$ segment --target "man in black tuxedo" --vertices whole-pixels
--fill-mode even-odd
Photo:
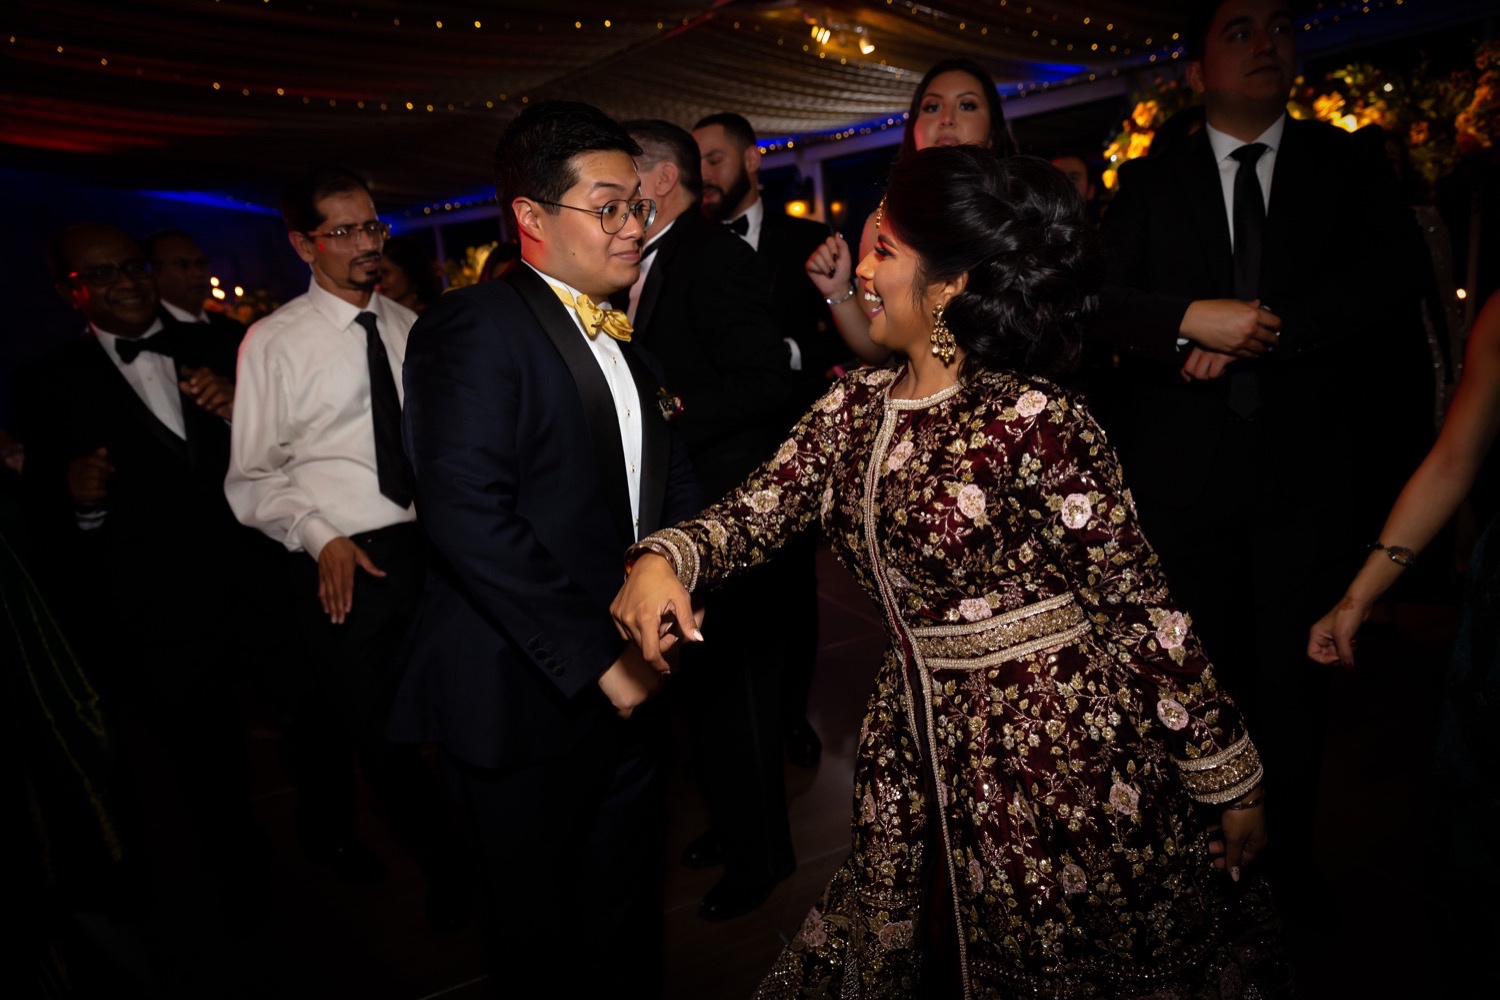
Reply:
[[[772,454],[786,432],[785,413],[792,386],[786,350],[770,304],[763,261],[740,238],[701,215],[700,153],[690,134],[671,123],[649,120],[624,123],[644,151],[639,161],[643,191],[658,202],[658,217],[647,233],[642,278],[633,292],[640,342],[664,362],[670,388],[683,398],[682,432],[706,501],[718,501]],[[725,877],[704,896],[699,913],[707,919],[726,919],[756,909],[794,866],[786,804],[779,728],[785,659],[784,637],[767,622],[779,622],[786,598],[779,561],[719,589],[707,599],[706,646],[684,651],[679,688],[692,728],[711,829],[687,847],[682,858],[689,866],[725,865]]]
[[[829,234],[827,225],[793,217],[781,211],[769,211],[759,192],[758,176],[761,158],[754,130],[743,116],[727,112],[704,117],[694,127],[693,136],[700,150],[703,179],[702,209],[707,219],[724,224],[751,246],[767,266],[772,306],[788,350],[795,387],[788,419],[794,423],[829,385],[829,377],[848,361],[848,352],[835,330],[829,304],[808,278],[804,265]],[[788,546],[779,556],[788,590],[783,594],[783,618],[787,663],[782,713],[783,734],[789,759],[801,766],[816,766],[822,743],[806,717],[818,642],[816,536],[811,533]]]
[[[1208,127],[1134,166],[1102,225],[1109,271],[1098,336],[1119,351],[1118,418],[1108,429],[1120,452],[1149,537],[1218,670],[1218,679],[1241,703],[1267,768],[1274,853],[1293,893],[1315,883],[1311,844],[1328,680],[1304,658],[1306,626],[1335,601],[1390,499],[1391,472],[1407,459],[1392,443],[1421,425],[1423,368],[1418,306],[1420,241],[1382,152],[1380,137],[1287,118],[1284,102],[1292,82],[1295,24],[1283,0],[1223,0],[1205,5],[1190,37],[1189,82],[1204,98]]]
[[[268,853],[252,821],[243,728],[230,690],[234,647],[233,588],[254,538],[236,523],[223,498],[222,483],[228,461],[236,340],[218,330],[193,333],[160,312],[149,265],[134,240],[113,227],[87,223],[64,230],[49,253],[59,292],[88,320],[85,334],[23,372],[16,384],[16,422],[28,450],[21,488],[43,582],[107,708],[139,710],[171,762],[203,842],[205,862],[222,877],[230,907],[256,906]],[[232,919],[254,916],[241,910]]]
[[[565,977],[572,995],[660,996],[662,914],[660,848],[665,825],[658,760],[665,734],[660,708],[646,702],[661,680],[615,630],[607,609],[623,578],[624,552],[638,537],[697,512],[699,503],[685,451],[673,430],[660,372],[631,342],[621,303],[639,273],[642,238],[655,206],[642,196],[633,157],[640,150],[618,124],[587,104],[549,102],[530,106],[508,126],[496,149],[497,190],[521,238],[522,263],[501,279],[446,294],[417,320],[405,354],[405,431],[424,528],[434,553],[390,730],[395,738],[440,742],[459,797],[478,829],[489,908],[488,949],[496,988],[507,988],[529,969]]]
[[[242,323],[223,313],[205,307],[212,294],[211,274],[208,259],[191,235],[178,229],[154,233],[143,241],[142,248],[151,264],[158,288],[162,306],[170,315],[181,323],[206,325],[234,336],[237,342],[243,339],[246,328]]]

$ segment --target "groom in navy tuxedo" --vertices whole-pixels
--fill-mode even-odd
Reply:
[[[412,328],[405,361],[405,432],[423,524],[435,554],[392,721],[393,738],[440,742],[461,803],[477,827],[489,911],[488,951],[496,986],[509,985],[523,968],[567,975],[573,995],[660,995],[662,909],[660,860],[664,821],[658,770],[664,720],[649,699],[662,680],[615,631],[607,607],[623,581],[625,548],[647,533],[696,513],[699,499],[658,368],[630,343],[623,298],[639,274],[641,243],[656,206],[640,196],[636,144],[618,124],[587,104],[552,102],[530,106],[506,129],[496,150],[497,188],[521,242],[523,262],[503,279],[444,295]]]

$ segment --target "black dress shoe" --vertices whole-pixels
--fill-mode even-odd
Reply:
[[[785,735],[785,745],[788,758],[795,765],[806,768],[815,767],[819,761],[822,747],[821,740],[806,720],[802,720],[789,728]]]
[[[340,843],[315,847],[309,846],[307,850],[309,859],[320,866],[330,868],[338,879],[345,884],[355,886],[370,886],[384,881],[389,873],[381,860],[371,849],[356,838],[351,838]]]
[[[439,933],[445,934],[457,932],[467,925],[471,916],[472,900],[468,885],[463,879],[449,876],[430,879],[425,902],[425,914],[430,926]]]
[[[697,837],[684,848],[681,857],[682,864],[689,868],[705,868],[718,866],[724,864],[724,850],[722,842],[714,831],[709,830]]]
[[[769,876],[747,876],[736,873],[728,874],[706,893],[700,904],[699,915],[704,919],[712,921],[726,920],[745,915],[754,911],[764,904],[776,885],[791,874],[795,866],[789,865],[784,869]]]

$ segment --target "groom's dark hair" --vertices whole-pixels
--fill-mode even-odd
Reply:
[[[496,188],[499,202],[511,216],[512,230],[516,231],[512,202],[519,196],[542,202],[555,202],[579,180],[572,161],[580,153],[617,150],[634,157],[641,155],[641,148],[617,122],[593,106],[579,102],[549,101],[527,107],[513,120],[500,137],[495,153]],[[546,211],[555,215],[560,210],[548,205]]]

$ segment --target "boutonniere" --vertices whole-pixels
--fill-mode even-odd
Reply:
[[[662,418],[669,422],[680,416],[684,410],[684,405],[681,397],[670,393],[665,387],[659,387],[657,391],[657,402]]]

